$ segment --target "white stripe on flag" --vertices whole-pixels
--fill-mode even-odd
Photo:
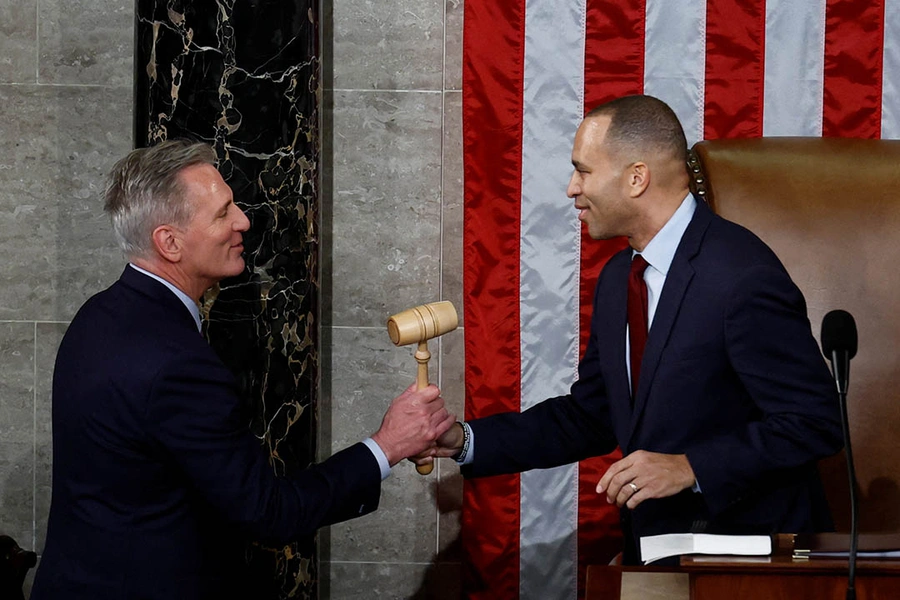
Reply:
[[[574,377],[578,356],[578,281],[580,248],[579,225],[571,202],[564,195],[571,172],[571,145],[583,108],[584,30],[585,3],[562,0],[527,0],[526,5],[524,71],[520,277],[521,407],[523,411],[549,397],[565,394]],[[520,598],[540,600],[576,598],[577,590],[577,465],[534,471],[521,474],[520,539]]]
[[[705,35],[706,25],[706,2],[679,3],[668,0],[646,0],[644,92],[657,97],[671,106],[683,125],[689,147],[703,138],[703,94],[705,81],[706,47]]]
[[[900,0],[885,0],[884,10],[885,16],[884,38],[882,110],[881,133],[881,139],[900,139]]]
[[[821,136],[823,116],[825,17],[826,11],[825,0],[811,0],[804,2],[793,0],[767,0],[766,6],[764,102],[763,113],[763,136]]]

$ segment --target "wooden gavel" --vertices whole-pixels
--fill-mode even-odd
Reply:
[[[417,390],[421,390],[429,385],[428,366],[431,354],[427,346],[427,340],[440,336],[456,329],[458,325],[458,316],[453,304],[447,300],[422,305],[398,313],[390,317],[387,323],[387,327],[390,338],[395,345],[400,346],[417,343],[418,347],[414,355],[418,365],[416,384]],[[416,470],[424,476],[432,472],[433,462],[417,466]]]

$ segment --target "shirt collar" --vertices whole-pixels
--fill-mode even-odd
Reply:
[[[129,266],[139,272],[161,283],[179,298],[189,311],[199,331],[201,330],[201,324],[199,308],[197,304],[186,294],[181,290],[171,283],[155,274],[148,271],[137,266],[129,262]]]
[[[664,275],[668,272],[681,239],[689,224],[696,208],[696,200],[689,192],[679,207],[662,228],[651,240],[640,254],[644,257],[650,266]]]

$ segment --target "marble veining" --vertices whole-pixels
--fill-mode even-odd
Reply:
[[[317,2],[313,0],[219,0],[202,4],[184,0],[138,0],[137,13],[135,144],[148,145],[173,137],[187,137],[207,142],[216,149],[220,170],[252,224],[244,239],[247,266],[243,275],[224,281],[205,296],[202,307],[205,335],[232,371],[252,409],[251,429],[270,456],[273,469],[280,475],[304,468],[315,459],[317,382],[319,363],[317,329],[319,299],[318,262],[318,128],[320,89],[319,57],[317,53]],[[317,598],[318,579],[315,537],[277,549],[250,543],[246,553],[256,598]]]

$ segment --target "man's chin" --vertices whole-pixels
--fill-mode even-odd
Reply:
[[[245,271],[246,264],[243,258],[241,258],[238,263],[237,261],[228,276],[229,277],[235,277],[239,275]]]
[[[613,237],[604,231],[598,231],[589,227],[587,230],[588,235],[591,239],[599,241],[611,239]]]

